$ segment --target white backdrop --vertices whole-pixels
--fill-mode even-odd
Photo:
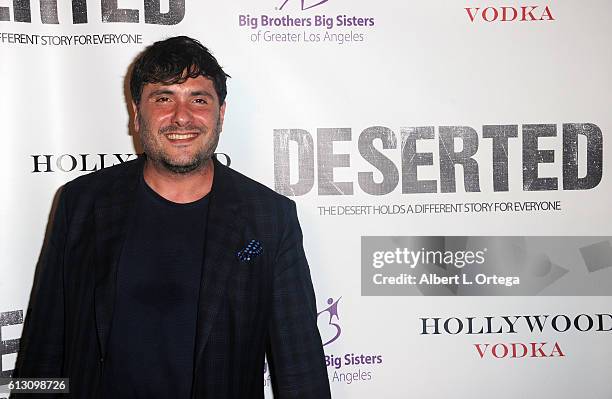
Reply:
[[[516,323],[516,333],[466,334],[423,334],[422,318],[492,320],[499,325],[505,316],[567,315],[571,320],[582,313],[595,318],[612,313],[612,264],[590,268],[576,246],[575,257],[556,259],[554,253],[546,252],[552,263],[571,270],[558,280],[527,295],[455,296],[406,295],[368,296],[362,290],[362,237],[495,236],[612,236],[609,167],[612,154],[608,137],[612,127],[612,52],[610,48],[612,3],[604,0],[523,3],[518,1],[416,1],[282,0],[234,1],[227,4],[192,0],[161,0],[161,13],[184,8],[168,25],[145,22],[144,0],[120,0],[117,8],[138,10],[137,22],[112,22],[101,10],[112,1],[86,0],[88,23],[74,23],[70,2],[57,2],[57,24],[52,23],[55,13],[30,0],[31,22],[16,22],[24,13],[10,0],[0,0],[0,74],[3,80],[0,108],[3,144],[0,148],[0,176],[5,185],[0,198],[0,329],[3,343],[20,337],[20,313],[25,309],[54,194],[62,184],[96,166],[118,163],[116,155],[135,153],[123,85],[128,65],[148,43],[182,33],[196,38],[210,48],[230,75],[225,123],[218,151],[229,155],[232,167],[279,191],[279,175],[289,175],[289,184],[298,184],[298,174],[310,171],[307,163],[298,166],[298,141],[289,143],[289,164],[275,164],[274,135],[288,129],[303,129],[313,137],[313,188],[293,198],[297,203],[320,310],[319,326],[325,342],[341,334],[325,348],[334,398],[477,397],[611,398],[612,321],[602,316],[603,327],[559,332],[549,324],[532,332],[523,319]],[[466,192],[463,167],[456,167],[456,192],[440,192],[440,126],[467,126],[477,133],[478,149],[473,157],[479,168],[479,192]],[[362,206],[520,202],[559,201],[559,211],[466,212],[329,215],[341,205]],[[588,175],[587,160],[601,152],[602,179],[590,189],[570,190],[563,187],[563,124],[588,124],[602,131],[603,147],[578,138],[578,176]],[[395,165],[400,176],[396,188],[383,195],[367,194],[358,183],[359,172],[373,172],[375,183],[387,178],[361,154],[358,141],[363,131],[376,125],[391,129],[397,142],[386,150],[378,139],[372,145]],[[525,126],[529,124],[554,124],[557,136],[539,138],[539,150],[554,150],[554,162],[535,165],[540,177],[558,177],[558,188],[534,192],[523,188]],[[417,153],[432,153],[431,165],[418,166],[418,180],[436,180],[434,193],[403,193],[402,149],[402,129],[433,126],[434,138],[416,142]],[[518,137],[508,140],[508,191],[494,191],[491,139],[482,138],[484,125],[517,125]],[[321,153],[325,140],[317,131],[324,128],[349,129],[331,146],[336,158]],[[260,26],[266,16],[277,18],[310,20],[310,26]],[[331,170],[336,195],[329,195],[319,185],[327,170]],[[513,343],[527,346],[530,354],[516,357],[502,353]],[[1,370],[11,372],[16,354],[4,348]],[[344,16],[362,18],[363,26],[337,26]],[[375,364],[355,364],[352,356],[372,356]],[[321,16],[333,19],[334,27],[314,26]],[[456,138],[454,152],[475,149]],[[256,18],[258,27],[240,25],[248,18]],[[324,311],[337,299],[337,313]],[[342,182],[352,182],[352,193],[346,190]],[[345,33],[352,41],[337,41]]]

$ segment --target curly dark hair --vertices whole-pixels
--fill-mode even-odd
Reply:
[[[230,76],[224,72],[214,56],[198,40],[185,36],[177,36],[153,43],[140,54],[134,63],[130,78],[130,90],[133,101],[138,105],[141,99],[142,89],[146,83],[179,84],[184,82],[189,78],[195,78],[199,76],[204,76],[212,80],[221,105],[224,102],[227,94],[226,79]]]

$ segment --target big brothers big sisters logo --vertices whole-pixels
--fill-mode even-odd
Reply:
[[[334,1],[328,0],[280,0],[272,10],[265,8],[259,11],[250,11],[246,13],[241,13],[237,16],[239,28],[247,32],[249,41],[258,44],[280,44],[301,45],[334,44],[340,45],[359,44],[366,41],[368,33],[376,27],[376,19],[371,15],[356,15],[332,12],[325,8]]]
[[[317,313],[317,323],[320,332],[325,353],[325,360],[331,385],[338,384],[344,384],[348,385],[362,383],[367,383],[374,380],[377,373],[383,365],[383,355],[376,353],[360,351],[352,351],[333,352],[336,346],[344,332],[341,322],[340,297],[335,298],[331,297],[326,300],[326,305]],[[269,391],[271,381],[270,372],[267,361],[264,366],[264,385]]]
[[[338,299],[328,298],[327,303],[329,306],[317,314],[317,321],[323,344],[324,348],[327,345],[332,343],[340,337],[342,329],[339,323],[340,320],[338,310],[338,304],[341,298],[340,296]]]
[[[349,385],[355,383],[366,383],[373,380],[376,372],[383,364],[383,357],[381,354],[363,353],[362,351],[334,352],[336,345],[343,333],[341,321],[340,301],[342,297],[335,299],[331,297],[326,300],[326,307],[318,312],[317,321],[323,344],[325,353],[325,360],[329,375],[330,383],[335,384],[340,383]]]

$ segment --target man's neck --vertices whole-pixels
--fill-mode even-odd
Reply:
[[[209,193],[212,186],[214,171],[214,165],[212,160],[208,160],[204,166],[192,172],[184,174],[178,174],[169,171],[147,159],[144,168],[144,179],[148,186],[165,199],[177,203],[187,203],[197,201]]]

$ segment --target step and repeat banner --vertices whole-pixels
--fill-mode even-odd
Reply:
[[[611,2],[606,0],[576,1],[455,0],[441,1],[257,0],[220,3],[204,0],[0,0],[0,116],[2,132],[0,175],[4,186],[0,198],[0,331],[1,377],[11,376],[35,269],[57,188],[77,176],[133,159],[141,150],[131,131],[126,75],[133,58],[151,42],[177,35],[190,35],[209,47],[230,75],[226,116],[217,158],[296,201],[318,302],[318,319],[334,398],[490,398],[612,398],[612,193],[611,174],[612,91]],[[261,365],[267,397],[272,398],[268,365]]]

